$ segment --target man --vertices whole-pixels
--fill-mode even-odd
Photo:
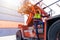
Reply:
[[[43,23],[41,19],[41,12],[37,11],[36,12],[33,18],[33,24],[36,30],[36,34],[38,38],[37,40],[39,40],[38,31],[38,25],[40,28],[40,24],[44,24]]]

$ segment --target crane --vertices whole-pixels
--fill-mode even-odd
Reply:
[[[50,19],[50,14],[48,14],[43,10],[51,6],[52,5],[53,5],[58,2],[60,1],[60,0],[57,1],[43,8],[42,8],[38,6],[37,5],[41,3],[43,0],[42,0],[38,2],[34,5],[31,4],[30,6],[27,6],[23,7],[27,9],[25,10],[24,8],[22,12],[21,10],[23,9],[19,10],[19,13],[23,14],[22,13],[29,15],[27,21],[26,20],[27,25],[22,24],[24,25],[20,24],[18,26],[20,30],[17,31],[16,36],[17,40],[37,40],[37,39],[36,35],[37,35],[35,30],[36,30],[33,26],[33,18],[31,18],[35,15],[33,14],[36,13],[36,10],[39,9],[39,11],[42,11],[40,12],[44,14],[41,14],[45,16],[42,16],[42,21],[44,24],[43,26],[42,23],[40,27],[42,28],[39,28],[38,26],[38,33],[39,31],[38,37],[39,39],[38,40],[60,40],[60,25],[59,27],[60,23],[60,15],[57,15],[55,18],[55,16],[51,18]],[[30,3],[29,2],[29,4],[30,4]]]

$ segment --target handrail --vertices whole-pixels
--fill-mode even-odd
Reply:
[[[45,8],[49,7],[54,4],[60,1],[60,0],[57,1],[43,8],[43,9],[47,9]]]
[[[43,1],[44,0],[41,0],[34,5],[38,5],[39,3]]]

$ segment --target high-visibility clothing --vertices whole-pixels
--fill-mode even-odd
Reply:
[[[40,13],[36,13],[34,16],[34,18],[38,18],[37,19],[41,18],[41,14]]]

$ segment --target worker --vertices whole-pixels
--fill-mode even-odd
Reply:
[[[41,19],[41,12],[37,11],[36,12],[33,18],[33,24],[36,30],[36,34],[38,38],[37,40],[39,40],[38,31],[38,26],[40,26],[40,24],[44,24],[43,23]]]

